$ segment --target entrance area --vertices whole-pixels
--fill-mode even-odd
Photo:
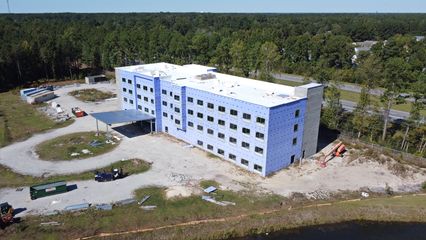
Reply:
[[[99,121],[105,123],[106,127],[106,131],[108,134],[109,128],[114,124],[122,124],[119,126],[113,127],[114,130],[120,133],[129,138],[144,134],[151,133],[155,130],[155,118],[149,115],[133,109],[134,110],[125,110],[106,112],[93,113],[89,114],[96,119],[97,132],[99,132]]]

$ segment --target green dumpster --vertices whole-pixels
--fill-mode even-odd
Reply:
[[[58,182],[44,183],[46,184],[35,185],[30,187],[30,196],[32,200],[43,197],[58,194],[67,192],[67,183],[64,181],[56,181]]]

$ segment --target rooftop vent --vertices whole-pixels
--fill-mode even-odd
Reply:
[[[211,73],[208,73],[204,74],[196,75],[195,78],[199,80],[204,80],[215,79],[216,77],[216,75]]]

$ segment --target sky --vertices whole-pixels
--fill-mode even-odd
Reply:
[[[0,13],[8,13],[7,2],[8,1],[12,13],[36,13],[59,12],[80,12],[84,13],[101,12],[246,12],[251,13],[255,12],[276,13],[297,13],[304,12],[308,13],[315,12],[319,13],[324,12],[368,12],[372,13],[379,12],[406,12],[410,13],[417,12],[426,13],[426,0],[323,0],[148,0],[43,0],[0,0]]]

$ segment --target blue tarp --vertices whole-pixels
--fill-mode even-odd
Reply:
[[[92,113],[91,115],[96,119],[109,125],[111,124],[122,123],[151,120],[155,119],[156,118],[149,115],[134,109],[131,110],[125,110],[106,112]]]

